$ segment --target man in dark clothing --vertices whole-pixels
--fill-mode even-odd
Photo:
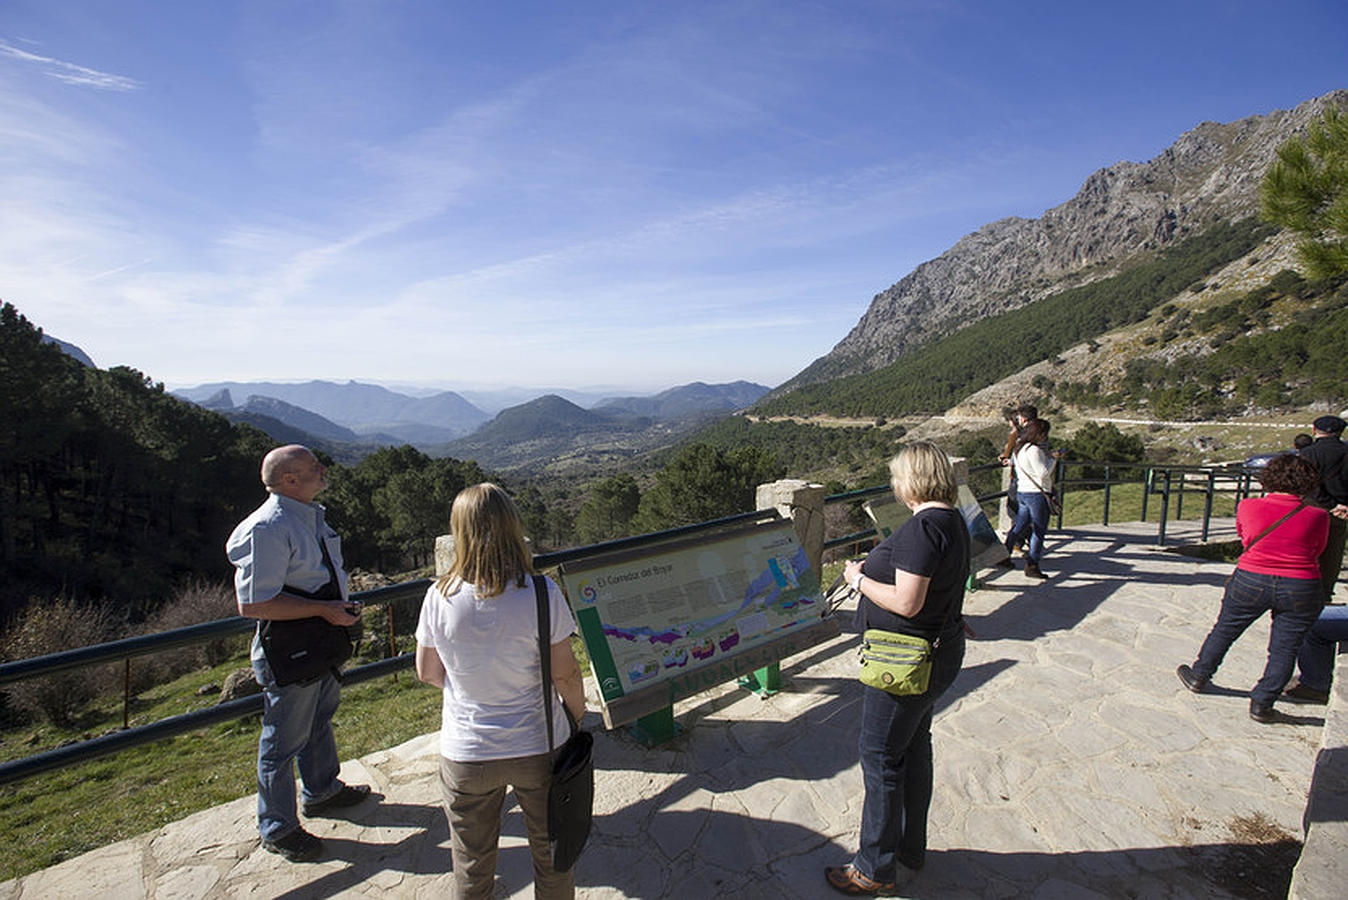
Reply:
[[[1313,423],[1313,444],[1300,451],[1300,456],[1312,462],[1319,469],[1320,479],[1318,488],[1310,497],[1311,502],[1330,511],[1330,528],[1327,544],[1318,562],[1327,603],[1331,596],[1342,566],[1345,542],[1348,537],[1348,467],[1345,463],[1348,456],[1348,447],[1340,438],[1345,428],[1345,421],[1337,416],[1328,415],[1317,418]]]

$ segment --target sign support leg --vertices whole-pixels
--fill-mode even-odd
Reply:
[[[640,717],[629,726],[629,733],[637,740],[645,746],[649,747],[669,740],[676,736],[681,730],[674,721],[672,704],[656,712]]]
[[[766,699],[779,691],[781,686],[780,663],[774,662],[767,666],[756,670],[752,674],[741,677],[737,682],[740,687],[755,692],[761,697]]]

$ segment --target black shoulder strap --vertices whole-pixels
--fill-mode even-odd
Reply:
[[[534,601],[538,606],[538,656],[539,670],[543,675],[543,714],[547,719],[547,752],[553,752],[553,675],[553,650],[547,641],[553,632],[553,615],[547,606],[547,584],[541,575],[534,575]]]
[[[1248,551],[1251,548],[1261,539],[1266,536],[1284,522],[1289,519],[1308,504],[1308,499],[1302,498],[1298,505],[1268,526],[1262,531],[1244,547],[1244,551]]]

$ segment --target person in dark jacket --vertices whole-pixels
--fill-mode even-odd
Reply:
[[[858,851],[850,863],[825,869],[826,882],[841,894],[883,896],[914,876],[925,862],[928,810],[933,791],[932,720],[935,703],[958,676],[965,650],[962,610],[970,563],[970,537],[957,504],[957,482],[947,455],[927,441],[907,446],[890,464],[894,496],[912,510],[913,516],[862,560],[846,564],[844,580],[861,595],[858,611],[866,626],[924,638],[934,646],[929,685],[919,694],[895,694],[864,684],[861,688],[859,751],[864,789]]]
[[[1326,603],[1330,600],[1342,566],[1345,544],[1348,539],[1348,469],[1345,465],[1348,449],[1341,439],[1345,426],[1345,421],[1337,416],[1328,415],[1317,418],[1313,423],[1313,443],[1297,455],[1315,465],[1319,473],[1319,485],[1310,498],[1311,502],[1330,513],[1329,535],[1323,552],[1319,559],[1319,565]]]

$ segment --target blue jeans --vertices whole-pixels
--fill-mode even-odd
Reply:
[[[933,706],[958,675],[965,651],[965,639],[962,629],[955,638],[944,642],[936,651],[928,689],[923,695],[897,696],[863,685],[859,746],[864,792],[859,848],[852,864],[861,874],[882,882],[894,882],[898,862],[911,869],[921,868],[925,858],[927,814],[933,791],[931,728]]]
[[[1236,569],[1225,591],[1218,619],[1203,644],[1193,668],[1194,674],[1202,678],[1210,678],[1215,674],[1231,644],[1266,611],[1272,611],[1272,622],[1264,674],[1250,692],[1251,700],[1261,705],[1272,705],[1289,680],[1304,636],[1319,615],[1323,604],[1323,590],[1319,579],[1295,578],[1259,574]]]
[[[1044,540],[1048,526],[1050,512],[1048,496],[1041,492],[1024,493],[1017,492],[1018,509],[1014,521],[1007,535],[1006,542],[1008,549],[1024,537],[1028,529],[1029,535],[1027,550],[1027,559],[1037,565],[1042,557]]]
[[[340,687],[331,673],[309,683],[278,686],[265,658],[256,657],[252,661],[255,676],[264,690],[264,708],[258,755],[258,813],[259,831],[263,840],[277,840],[299,827],[295,786],[294,762],[298,762],[305,803],[312,803],[327,799],[340,791],[343,784],[337,779],[340,767],[331,721],[340,701]]]
[[[1305,636],[1297,657],[1297,667],[1299,671],[1299,683],[1318,691],[1328,691],[1332,683],[1335,655],[1339,641],[1348,640],[1348,606],[1336,605],[1325,607]]]

